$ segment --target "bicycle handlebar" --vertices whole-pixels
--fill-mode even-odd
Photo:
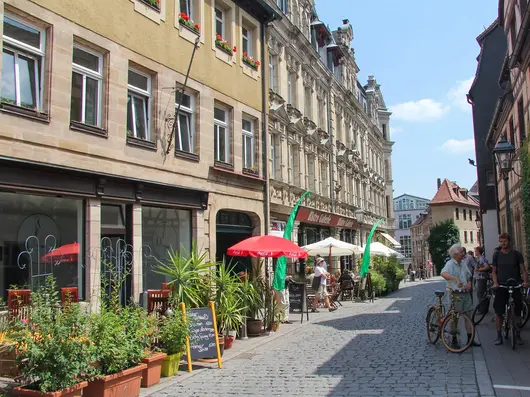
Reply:
[[[520,285],[512,286],[500,285],[497,287],[502,288],[508,289],[510,288],[519,289],[523,287],[523,284],[518,284]]]

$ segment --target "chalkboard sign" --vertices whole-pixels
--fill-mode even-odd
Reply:
[[[188,320],[190,324],[190,333],[189,337],[191,356],[192,359],[214,358],[217,357],[216,336],[216,332],[214,326],[214,320],[211,308],[204,308],[190,309],[188,316],[189,316]]]
[[[304,311],[307,315],[307,320],[309,320],[309,316],[306,299],[306,287],[305,283],[300,283],[290,282],[288,287],[289,291],[289,307],[290,311],[296,311],[301,313],[301,323],[303,321]]]

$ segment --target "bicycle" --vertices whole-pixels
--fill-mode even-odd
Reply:
[[[517,285],[513,285],[517,281],[514,279],[508,279],[505,285],[499,285],[499,289],[500,288],[508,289],[509,296],[508,301],[506,305],[505,315],[503,317],[503,322],[502,327],[505,340],[506,339],[511,339],[511,345],[513,350],[515,350],[516,342],[516,338],[515,307],[515,301],[513,297],[513,289],[522,289],[522,283]],[[523,299],[523,305],[526,303]]]
[[[475,308],[472,314],[472,320],[475,326],[481,323],[481,322],[489,311],[490,303],[492,296],[494,299],[494,292],[492,288],[493,284],[492,280],[488,280],[487,285],[486,294],[479,302]]]
[[[435,295],[438,299],[438,303],[430,307],[427,313],[426,321],[427,325],[427,333],[428,339],[431,344],[435,344],[442,335],[442,343],[449,352],[456,353],[462,353],[468,349],[473,343],[475,335],[475,328],[473,323],[469,317],[465,316],[463,311],[455,309],[455,301],[457,297],[455,293],[468,293],[468,291],[454,290],[451,294],[451,303],[448,311],[445,314],[445,308],[443,304],[443,298],[446,291],[436,291]],[[460,323],[460,319],[464,319],[464,326],[471,331],[471,337],[464,343],[458,338],[467,337],[467,333],[461,333],[458,328]],[[449,336],[449,341],[444,337],[447,335]]]

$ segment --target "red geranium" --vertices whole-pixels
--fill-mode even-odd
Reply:
[[[196,24],[194,25],[197,30],[200,30],[200,25],[198,24]]]
[[[234,54],[237,50],[237,48],[235,45],[233,48],[233,49]]]

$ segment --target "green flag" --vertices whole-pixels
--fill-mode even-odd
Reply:
[[[370,247],[372,238],[374,233],[378,226],[384,219],[382,218],[377,221],[373,226],[370,232],[366,242],[365,248],[364,255],[361,267],[360,276],[364,278],[369,271],[370,259]]]
[[[283,257],[278,258],[274,275],[273,285],[273,289],[279,291],[283,291],[285,288],[286,266],[287,262],[286,257],[282,256]],[[306,196],[310,195],[310,191],[306,191],[300,198],[295,205],[289,217],[282,237],[290,241],[292,236],[292,231],[299,207]]]

